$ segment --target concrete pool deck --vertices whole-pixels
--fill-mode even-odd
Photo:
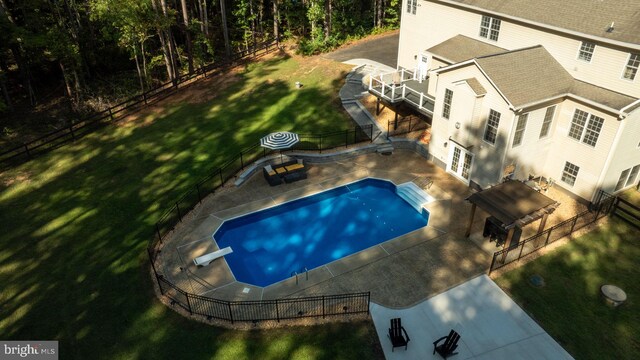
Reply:
[[[461,335],[454,359],[495,360],[530,359],[574,359],[486,275],[481,275],[419,304],[410,308],[399,310],[389,309],[374,303],[370,305],[371,313],[386,359],[390,360],[397,359],[409,360],[442,359],[438,354],[433,355],[433,341],[447,335],[452,328]],[[406,350],[402,347],[392,350],[391,343],[387,336],[391,318],[401,318],[403,326],[411,339]]]
[[[392,156],[373,153],[338,159],[325,158],[309,163],[308,179],[289,184],[270,187],[260,172],[253,174],[240,186],[229,185],[204,199],[202,204],[184,218],[165,242],[157,263],[158,268],[166,278],[186,291],[224,300],[256,300],[371,291],[372,302],[391,308],[400,308],[413,305],[486,272],[495,247],[463,236],[472,206],[464,199],[472,193],[469,187],[411,150],[395,150]],[[297,283],[294,277],[266,287],[260,287],[237,282],[223,257],[207,267],[195,267],[193,258],[218,249],[211,236],[224,220],[365,178],[373,177],[391,180],[397,184],[430,177],[435,183],[427,192],[437,200],[426,205],[431,214],[428,226],[317,268],[299,276]],[[473,231],[481,233],[486,214],[479,210],[476,214]]]

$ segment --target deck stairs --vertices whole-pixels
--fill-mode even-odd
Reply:
[[[407,182],[396,186],[396,194],[406,201],[419,212],[421,212],[423,205],[432,201],[434,199],[430,196],[422,189],[412,182]]]

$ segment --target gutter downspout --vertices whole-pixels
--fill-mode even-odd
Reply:
[[[604,181],[605,176],[608,172],[612,159],[621,137],[625,124],[622,120],[619,120],[620,124],[617,131],[610,149],[609,148],[609,153],[606,160],[602,170],[595,188],[592,194],[590,202],[591,201],[592,203],[597,193],[597,189],[601,188]]]

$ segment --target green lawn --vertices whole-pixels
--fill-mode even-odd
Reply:
[[[498,278],[497,283],[506,291],[556,340],[577,359],[640,359],[640,282],[640,243],[637,236],[638,231],[622,222],[611,220],[598,229],[566,244],[560,248]],[[600,295],[600,286],[604,284],[614,284],[622,288],[627,293],[628,301],[619,308],[611,308],[605,305]],[[541,274],[547,283],[544,288],[534,288],[527,283],[532,274]]]
[[[186,320],[158,302],[153,293],[145,249],[155,222],[167,207],[209,170],[271,131],[284,130],[313,133],[349,128],[351,124],[341,109],[336,94],[347,69],[338,64],[328,65],[319,59],[279,57],[248,66],[227,89],[221,90],[219,85],[207,85],[199,89],[213,99],[197,103],[197,96],[188,96],[179,101],[169,99],[164,106],[140,115],[137,121],[109,127],[0,175],[0,339],[58,339],[61,344],[61,358],[91,359],[184,358],[202,359],[363,358],[375,357],[377,339],[370,322],[268,331],[237,332],[223,330]],[[294,81],[302,81],[304,88],[295,90]]]

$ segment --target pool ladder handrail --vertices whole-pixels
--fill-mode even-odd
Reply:
[[[294,275],[296,280],[296,284],[297,286],[299,282],[298,275],[297,271],[293,271],[291,274],[292,278]],[[307,267],[304,267],[303,271],[304,270],[306,277],[307,282],[309,279],[308,271],[309,273],[309,271]]]
[[[291,276],[294,276],[295,274],[296,284],[297,286],[298,284],[298,273],[295,271],[294,270],[291,274]]]
[[[308,276],[309,269],[308,271],[307,267],[304,267],[305,274],[306,276],[306,280],[308,281],[309,279],[309,274]]]

